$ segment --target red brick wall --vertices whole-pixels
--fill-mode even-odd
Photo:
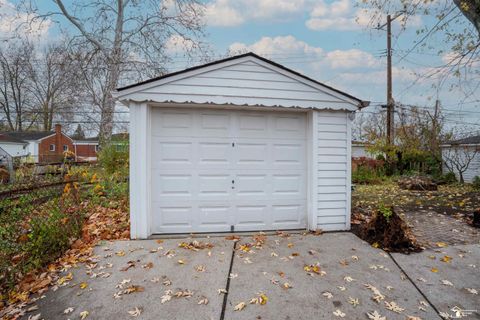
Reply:
[[[78,159],[78,160],[82,160],[82,158],[87,158],[96,157],[97,155],[96,149],[96,145],[90,144],[92,145],[78,144],[75,146],[76,150],[76,155]]]
[[[69,151],[74,152],[74,149],[72,141],[70,138],[61,132],[61,127],[56,125],[55,131],[55,135],[45,138],[40,142],[39,147],[39,163],[59,162],[63,160],[64,154],[63,146],[66,145]],[[55,151],[50,151],[50,147],[51,143],[55,145]]]

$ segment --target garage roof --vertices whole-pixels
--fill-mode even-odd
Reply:
[[[127,106],[129,101],[142,102],[169,103],[186,103],[226,105],[239,105],[281,107],[292,107],[316,109],[348,110],[353,111],[363,107],[368,106],[369,102],[360,99],[324,84],[274,62],[252,53],[246,53],[165,75],[138,83],[119,88],[113,95]]]

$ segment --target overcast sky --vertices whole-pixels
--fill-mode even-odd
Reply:
[[[362,99],[372,101],[373,105],[385,104],[386,97],[386,59],[385,55],[386,35],[384,31],[375,31],[368,27],[369,15],[355,6],[355,1],[347,0],[204,0],[206,7],[207,39],[216,55],[224,56],[227,51],[252,51],[327,84],[352,94]],[[448,84],[439,91],[432,88],[436,80],[418,80],[414,73],[431,69],[443,64],[450,51],[449,46],[440,40],[431,44],[430,48],[414,52],[402,59],[403,54],[410,49],[417,38],[416,31],[424,25],[430,25],[435,22],[429,17],[415,17],[403,32],[398,24],[394,24],[393,57],[394,95],[395,100],[401,103],[418,105],[422,107],[432,107],[437,96],[441,101],[450,125],[467,123],[472,130],[480,130],[480,110],[479,105],[480,93],[466,97],[460,88],[449,90]],[[43,33],[46,42],[58,33],[58,25],[53,23],[41,27],[39,32]],[[172,72],[186,67],[185,60],[180,54],[169,67]],[[13,14],[13,9],[8,5],[16,0],[0,0],[4,4],[0,9],[0,14],[6,15]],[[42,9],[48,10],[53,1],[41,0]],[[0,31],[4,30],[8,19],[2,18],[0,24]],[[444,50],[443,54],[439,55],[438,50]]]

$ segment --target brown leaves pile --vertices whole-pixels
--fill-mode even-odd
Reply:
[[[189,250],[198,251],[204,249],[209,249],[214,247],[214,245],[210,243],[206,242],[205,243],[198,241],[195,240],[191,242],[182,242],[177,245],[181,248],[183,248]]]

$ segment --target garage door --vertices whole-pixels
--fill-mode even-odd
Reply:
[[[153,108],[152,113],[152,153],[152,193],[152,233],[212,232],[269,230],[306,228],[306,172],[306,113],[288,113],[284,112],[178,109]]]

